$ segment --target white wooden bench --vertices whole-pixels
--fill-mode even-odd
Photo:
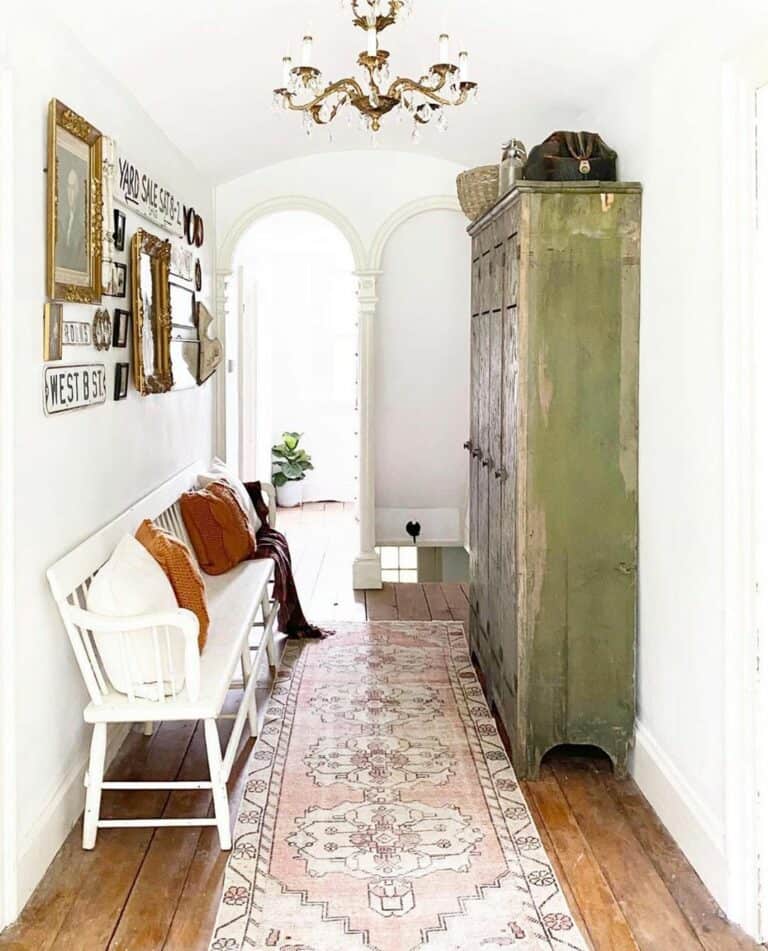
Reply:
[[[202,461],[185,469],[78,546],[50,568],[46,574],[91,699],[84,711],[85,721],[93,725],[83,826],[83,848],[94,848],[98,828],[217,825],[222,850],[231,848],[230,819],[226,787],[247,717],[251,736],[257,736],[258,718],[255,691],[258,669],[265,656],[275,666],[274,629],[278,606],[271,598],[269,586],[275,569],[271,559],[248,561],[222,576],[204,576],[211,624],[205,649],[200,656],[197,645],[198,623],[196,615],[184,610],[127,619],[100,616],[86,610],[86,595],[92,579],[126,533],[133,534],[145,518],[150,518],[190,546],[178,504],[181,494],[196,486],[197,475],[209,468]],[[190,782],[104,782],[107,724],[112,723],[145,723],[148,727],[161,720],[203,720],[210,779]],[[92,632],[120,637],[127,681],[131,681],[131,637],[124,632],[151,629],[156,663],[156,684],[167,682],[168,663],[172,663],[171,638],[184,638],[185,682],[181,691],[152,700],[114,691],[101,665]],[[216,818],[171,819],[153,818],[126,820],[100,818],[101,793],[105,789],[133,790],[160,789],[211,789]],[[242,677],[243,694],[236,714],[222,715],[225,699],[234,679]],[[228,716],[235,722],[223,755],[215,720]],[[271,525],[275,524],[274,488],[263,485],[270,508]]]

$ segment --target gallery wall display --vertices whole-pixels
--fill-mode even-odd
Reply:
[[[105,402],[107,395],[105,366],[101,363],[87,365],[67,365],[44,368],[44,409],[47,416]]]
[[[223,360],[223,346],[220,339],[208,335],[215,320],[203,303],[197,303],[198,329],[200,344],[200,352],[198,374],[198,383],[201,384],[211,377]]]
[[[116,309],[114,314],[113,327],[113,339],[112,343],[115,348],[123,348],[127,347],[128,341],[128,329],[130,318],[130,312],[120,309]]]
[[[63,331],[63,307],[60,303],[47,302],[44,307],[44,361],[56,361],[62,359]]]
[[[113,397],[115,401],[121,400],[127,398],[129,374],[129,364],[126,362],[115,364],[114,388]]]
[[[63,326],[63,344],[66,346],[92,346],[92,338],[91,325],[83,321],[64,321]]]
[[[173,385],[170,351],[171,337],[170,292],[170,265],[171,243],[139,228],[133,236],[131,244],[133,332],[133,370],[135,387],[143,395],[169,392]]]
[[[62,103],[54,99],[49,103],[47,183],[47,278],[48,296],[54,300],[88,303],[99,303],[102,291],[101,259],[102,255],[102,190],[101,186],[102,136],[98,129]]]

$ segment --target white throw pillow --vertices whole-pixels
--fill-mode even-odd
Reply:
[[[160,566],[144,547],[131,535],[125,535],[92,581],[87,597],[87,609],[95,613],[115,617],[128,617],[154,612],[178,610],[178,603],[170,582]],[[151,629],[120,633],[93,633],[104,670],[116,691],[128,694],[131,680],[134,696],[146,699],[158,700],[155,645]],[[184,641],[179,631],[171,629],[168,633],[170,644],[171,664],[168,659],[165,631],[159,630],[157,636],[160,653],[164,694],[181,691],[185,678]]]
[[[232,489],[246,513],[255,536],[262,524],[257,514],[244,483],[234,473],[221,459],[215,457],[208,472],[198,475],[198,488],[205,489],[210,483],[218,481],[225,481]]]

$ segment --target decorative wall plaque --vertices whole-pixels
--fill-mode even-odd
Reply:
[[[138,214],[179,238],[184,237],[184,204],[168,189],[161,185],[145,171],[120,154],[117,161],[117,172],[114,195],[115,199],[134,210]]]
[[[214,318],[202,303],[197,303],[198,319],[198,330],[200,342],[200,357],[198,375],[198,383],[202,384],[213,374],[221,363],[223,358],[223,347],[221,341],[217,338],[209,336],[209,331],[214,322]]]
[[[44,368],[44,407],[46,415],[53,415],[70,410],[106,402],[107,392],[105,365],[101,364],[81,365],[49,366]]]
[[[63,325],[63,344],[69,346],[90,346],[92,342],[91,324],[81,321],[65,321]]]

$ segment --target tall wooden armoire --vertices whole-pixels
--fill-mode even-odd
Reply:
[[[515,768],[521,778],[536,778],[543,755],[557,744],[593,744],[610,755],[618,775],[625,773],[634,730],[637,561],[638,334],[639,330],[641,186],[623,183],[521,183],[472,226],[472,339],[470,465],[470,643],[484,673],[488,698],[496,707],[509,733]]]

